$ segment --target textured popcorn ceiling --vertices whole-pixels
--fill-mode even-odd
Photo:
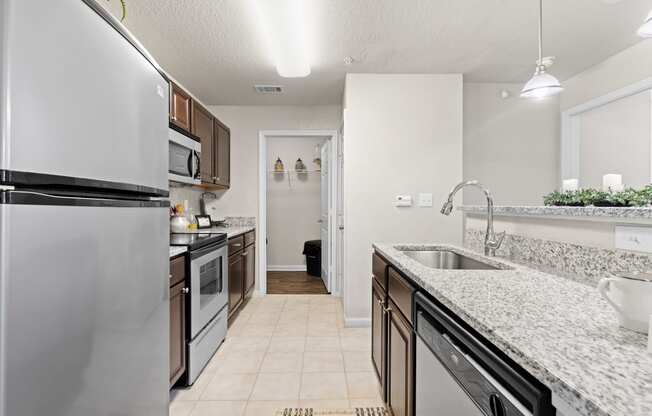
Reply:
[[[492,82],[525,82],[532,73],[537,51],[537,0],[307,0],[309,37],[312,53],[312,74],[306,79],[283,79],[277,75],[252,9],[252,0],[127,0],[127,26],[150,51],[163,67],[207,104],[341,104],[345,72],[388,73],[463,73],[467,81]],[[544,5],[545,54],[558,56],[552,72],[563,80],[640,41],[634,32],[652,7],[650,0],[545,0]],[[255,94],[252,85],[256,83],[284,84],[286,92],[278,97]],[[345,56],[352,56],[356,61],[350,66],[343,65]]]

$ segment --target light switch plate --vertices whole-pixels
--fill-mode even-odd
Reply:
[[[408,207],[412,206],[412,196],[410,195],[397,195],[395,198],[395,206],[398,207]]]
[[[418,194],[418,206],[421,207],[432,207],[433,205],[433,198],[432,193],[422,193]]]
[[[632,226],[615,226],[615,247],[619,249],[635,251],[652,253],[652,227]]]

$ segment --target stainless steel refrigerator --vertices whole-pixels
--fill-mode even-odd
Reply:
[[[168,292],[169,259],[168,248],[168,83],[152,59],[130,34],[92,0],[0,0],[0,291],[0,416],[160,416],[168,414],[169,319]]]

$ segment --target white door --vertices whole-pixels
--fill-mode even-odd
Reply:
[[[321,252],[321,276],[328,291],[331,292],[330,279],[330,240],[329,236],[330,224],[330,214],[329,216],[330,198],[329,162],[330,148],[330,141],[326,141],[321,147],[321,200],[320,220]]]

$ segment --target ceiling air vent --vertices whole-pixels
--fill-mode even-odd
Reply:
[[[258,84],[260,85],[254,85],[254,88],[257,93],[264,94],[279,94],[283,93],[283,86],[277,85],[262,85]]]

